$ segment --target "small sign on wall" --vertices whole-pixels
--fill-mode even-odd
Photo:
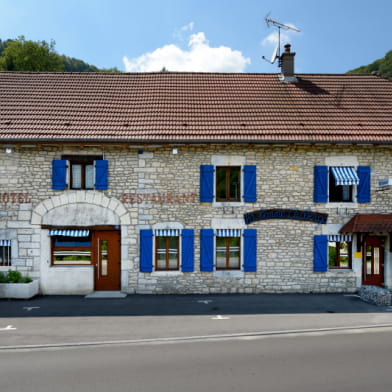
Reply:
[[[362,252],[354,252],[354,258],[362,258]]]

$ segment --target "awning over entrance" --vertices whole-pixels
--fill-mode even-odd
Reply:
[[[11,246],[11,240],[0,240],[0,246]]]
[[[359,185],[359,178],[357,174],[355,169],[352,167],[331,167],[331,169],[335,182],[336,185]]]
[[[58,230],[52,229],[54,230],[50,230],[49,235],[52,236],[58,236],[77,237],[88,237],[90,232],[88,231],[90,230]]]
[[[340,233],[374,233],[383,232],[392,233],[392,214],[356,214],[351,220],[340,229]]]

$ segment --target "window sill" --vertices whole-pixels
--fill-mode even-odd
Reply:
[[[151,273],[151,276],[160,277],[167,277],[182,276],[184,273],[181,271],[155,271]]]
[[[228,207],[237,207],[244,206],[244,202],[240,201],[241,202],[219,202],[213,201],[212,206],[215,207],[219,208],[220,206],[221,208]]]
[[[50,267],[53,268],[59,269],[62,268],[87,268],[89,269],[94,268],[94,265],[90,264],[51,264]]]
[[[356,202],[327,202],[325,206],[327,208],[333,209],[334,208],[358,208],[358,203]]]
[[[244,278],[244,272],[239,270],[216,270],[218,271],[214,271],[213,276],[218,278],[225,279],[239,279]]]
[[[351,268],[330,268],[329,266],[328,271],[333,272],[340,272],[338,273],[347,272],[353,272],[353,269]]]

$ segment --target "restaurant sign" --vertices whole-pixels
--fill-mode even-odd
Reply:
[[[309,211],[310,210],[284,209],[260,209],[260,210],[247,213],[244,214],[244,218],[246,225],[260,220],[279,219],[287,219],[307,221],[315,222],[321,224],[326,224],[327,222],[328,214]]]

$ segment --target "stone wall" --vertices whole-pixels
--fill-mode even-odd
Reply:
[[[247,227],[257,229],[258,272],[221,273],[200,271],[200,229],[211,228],[219,222],[224,227],[226,222],[228,227],[234,222],[244,229],[243,214],[263,208],[284,208],[315,211],[329,214],[328,227],[340,227],[356,213],[389,213],[392,208],[391,191],[377,192],[376,187],[379,179],[386,178],[392,173],[391,149],[387,147],[360,146],[270,146],[269,145],[177,145],[163,146],[63,147],[48,146],[14,147],[11,155],[0,150],[0,193],[21,193],[28,196],[19,202],[3,202],[0,195],[0,239],[10,237],[13,241],[13,263],[16,268],[28,271],[31,276],[39,277],[41,256],[40,227],[34,219],[34,213],[49,200],[69,195],[71,191],[55,191],[51,189],[51,162],[65,154],[95,155],[102,154],[109,162],[109,190],[100,192],[108,199],[114,199],[121,204],[122,214],[128,216],[122,223],[122,270],[127,269],[128,285],[124,284],[123,289],[131,293],[243,293],[266,292],[333,292],[356,291],[360,277],[360,259],[352,270],[330,270],[326,272],[313,272],[313,235],[326,234],[326,225],[303,221],[275,220],[253,222]],[[195,229],[195,271],[191,273],[173,272],[139,273],[139,230],[163,223],[180,224],[184,229]],[[313,166],[325,164],[330,157],[339,157],[343,160],[355,158],[359,165],[370,165],[372,169],[372,202],[368,204],[347,203],[313,203]],[[217,161],[238,161],[257,166],[257,203],[199,203],[199,166]],[[85,197],[81,204],[89,204]]]

